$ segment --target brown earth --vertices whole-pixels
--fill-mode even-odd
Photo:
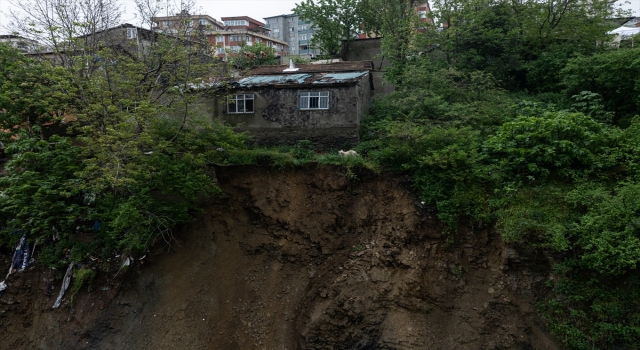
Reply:
[[[559,349],[557,341],[548,334],[533,305],[544,295],[549,272],[549,260],[539,253],[506,246],[496,234],[486,229],[463,227],[453,236],[441,234],[444,230],[431,209],[422,207],[407,189],[406,179],[361,173],[357,179],[348,181],[343,169],[331,167],[278,171],[254,167],[218,169],[217,176],[225,196],[206,205],[193,223],[180,229],[170,247],[159,246],[157,251],[114,278],[113,274],[99,274],[92,293],[80,292],[71,308],[68,299],[59,310],[50,310],[55,298],[44,295],[46,280],[61,272],[37,267],[9,278],[9,288],[0,301],[0,349]]]

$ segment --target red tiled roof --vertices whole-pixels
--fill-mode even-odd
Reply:
[[[373,70],[373,65],[372,61],[345,61],[341,62],[338,62],[326,64],[301,64],[296,66],[299,70],[291,72],[282,72],[290,66],[286,65],[260,66],[249,70],[248,75],[262,75],[285,74],[312,73],[344,72],[360,71]]]

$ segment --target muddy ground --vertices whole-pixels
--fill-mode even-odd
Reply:
[[[432,209],[423,207],[410,193],[406,178],[362,173],[354,180],[348,180],[342,168],[329,167],[279,171],[256,167],[219,168],[216,175],[225,195],[205,205],[194,222],[174,232],[177,240],[169,246],[161,244],[142,261],[136,261],[124,274],[99,274],[90,293],[80,292],[71,306],[68,294],[60,310],[51,310],[55,297],[45,296],[46,281],[61,272],[39,267],[10,277],[7,293],[0,299],[0,349],[402,349],[560,349],[556,340],[546,332],[543,321],[535,314],[535,303],[547,293],[545,282],[549,277],[549,260],[540,253],[506,246],[496,234],[482,228],[461,227],[458,234],[446,236]],[[61,282],[55,281],[56,295]]]

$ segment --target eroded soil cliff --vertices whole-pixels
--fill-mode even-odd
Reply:
[[[254,167],[218,169],[217,176],[225,196],[207,204],[194,222],[175,233],[177,241],[169,246],[161,245],[144,260],[135,262],[124,275],[99,274],[92,293],[80,292],[71,308],[68,301],[58,310],[50,310],[55,297],[45,296],[46,280],[56,272],[38,267],[10,278],[8,291],[0,300],[0,337],[3,349],[395,349],[558,349],[557,342],[548,334],[533,305],[543,296],[550,263],[540,253],[523,251],[505,245],[496,234],[481,228],[461,227],[458,234],[449,237],[431,209],[422,207],[412,196],[403,178],[359,173],[357,179],[348,181],[342,168],[329,167],[279,171]]]

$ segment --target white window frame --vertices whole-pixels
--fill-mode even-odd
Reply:
[[[223,43],[225,41],[225,37],[223,35],[220,35],[216,36],[216,42],[219,43]]]
[[[248,26],[249,24],[247,20],[228,20],[230,21],[226,21],[223,23],[227,26]]]
[[[300,34],[299,36],[299,40],[301,41],[308,40],[307,38],[307,34]]]
[[[299,110],[328,110],[330,107],[330,92],[326,91],[309,91],[305,92],[299,92]]]
[[[251,114],[255,113],[255,94],[235,94],[227,98],[227,114]],[[246,101],[251,101],[251,111],[247,110]]]
[[[127,28],[127,39],[136,39],[137,37],[137,28]]]

